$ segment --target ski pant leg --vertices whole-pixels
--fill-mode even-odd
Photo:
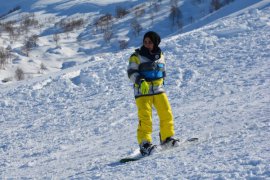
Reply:
[[[153,96],[143,96],[136,99],[136,103],[138,110],[138,114],[139,122],[137,132],[137,139],[139,144],[140,144],[144,141],[152,142],[152,112]]]
[[[167,140],[165,139],[172,136],[175,134],[174,129],[174,123],[173,116],[170,104],[167,96],[166,93],[162,93],[162,94],[155,95],[153,103],[157,111],[160,121],[160,135],[161,141]]]

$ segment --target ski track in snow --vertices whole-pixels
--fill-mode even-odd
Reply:
[[[167,59],[168,73],[165,84],[175,117],[175,126],[178,137],[200,137],[200,143],[183,148],[178,148],[134,162],[121,165],[116,162],[137,148],[136,139],[137,117],[132,88],[126,74],[127,60],[133,49],[115,54],[105,54],[98,57],[102,61],[92,62],[49,76],[38,81],[32,80],[0,90],[0,130],[0,177],[4,178],[35,178],[106,179],[266,179],[270,178],[270,98],[269,94],[270,66],[270,6],[260,9],[252,9],[234,17],[225,18],[200,29],[164,40],[162,45]],[[155,111],[154,116],[154,124],[153,141],[158,144],[158,120]]]

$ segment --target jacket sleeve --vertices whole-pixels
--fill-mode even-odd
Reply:
[[[163,77],[164,79],[166,76],[166,63],[165,58],[163,53],[162,51],[161,56],[162,61],[164,64]]]
[[[139,72],[139,69],[140,61],[137,55],[135,53],[131,55],[129,59],[129,65],[128,63],[127,73],[129,78],[134,84],[138,84],[140,83],[140,79],[142,78]]]

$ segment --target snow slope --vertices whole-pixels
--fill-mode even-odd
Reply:
[[[196,179],[270,179],[270,97],[269,93],[270,81],[270,5],[269,0],[260,5],[256,4],[247,10],[229,17],[218,20],[200,29],[163,39],[161,45],[167,59],[168,75],[165,82],[167,91],[173,110],[175,120],[176,136],[182,139],[189,137],[199,137],[200,141],[195,145],[181,147],[171,150],[134,162],[122,165],[117,163],[119,159],[137,149],[136,137],[137,117],[132,91],[132,86],[128,80],[126,73],[127,60],[134,49],[132,48],[116,53],[103,53],[77,66],[22,82],[1,86],[0,93],[0,178],[5,179],[9,178],[64,179]],[[154,112],[154,128],[153,137],[154,143],[158,143],[158,118]]]
[[[138,47],[141,43],[141,39],[144,33],[149,30],[157,30],[163,39],[172,35],[193,30],[244,8],[261,1],[262,0],[248,0],[244,2],[240,0],[236,0],[218,11],[209,14],[210,4],[211,0],[198,1],[194,0],[185,0],[179,1],[178,6],[182,13],[181,23],[184,27],[180,29],[172,24],[170,16],[171,0],[155,1],[157,5],[153,5],[154,1],[147,1],[137,0],[129,1],[119,0],[115,1],[111,0],[102,1],[90,0],[51,0],[47,1],[37,0],[9,0],[11,1],[0,0],[0,48],[7,48],[12,56],[0,70],[0,85],[8,83],[17,82],[16,73],[16,69],[19,68],[23,70],[26,79],[28,79],[50,73],[60,71],[65,67],[71,67],[89,61],[97,54],[106,52],[109,53],[123,51],[119,46],[119,41],[126,41],[128,47]],[[109,42],[104,42],[104,32],[100,30],[94,25],[96,20],[108,13],[115,17],[115,9],[120,6],[131,12],[122,18],[113,18],[109,31],[113,34]],[[59,27],[60,22],[68,22],[78,20],[82,20],[83,24],[72,31],[64,33],[62,28]],[[34,35],[38,37],[36,44],[27,54],[24,49],[25,42],[29,41],[29,37]],[[39,23],[34,26],[30,26],[28,31],[23,30],[22,25],[27,15]],[[136,19],[142,28],[142,31],[137,37],[131,27],[131,23]],[[5,31],[2,25],[8,22],[13,22],[11,26],[14,32]],[[58,33],[58,43],[54,42],[54,35]],[[16,7],[20,8],[16,11],[9,14],[7,13]],[[143,11],[142,15],[134,15],[139,11]]]

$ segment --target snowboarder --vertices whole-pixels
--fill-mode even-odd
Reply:
[[[144,156],[150,155],[156,147],[156,146],[152,144],[152,105],[156,108],[159,118],[160,122],[160,137],[161,145],[172,146],[176,146],[179,140],[172,137],[175,135],[174,128],[174,122],[171,107],[164,89],[164,79],[166,75],[165,66],[165,59],[163,54],[159,46],[161,39],[159,35],[156,32],[150,31],[144,35],[143,40],[143,44],[140,48],[136,49],[134,53],[130,56],[127,71],[129,79],[134,83],[134,91],[135,99],[138,111],[138,118],[139,120],[137,132],[137,140],[139,144],[141,154]]]

